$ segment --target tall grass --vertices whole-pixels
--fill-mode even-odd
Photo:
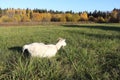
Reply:
[[[49,25],[41,26],[32,26],[26,27],[28,26],[10,27],[0,27],[0,79],[3,80],[22,80],[40,80],[38,79],[47,80],[64,80],[62,79],[69,80],[116,80],[120,79],[120,43],[120,25],[118,24],[114,26],[115,25],[109,24],[97,25],[93,24],[95,25],[69,25],[57,26],[53,25],[47,26]],[[22,46],[29,43],[36,42],[43,42],[48,44],[51,43],[55,44],[58,37],[66,38],[67,44],[67,45],[64,49],[60,49],[55,57],[49,59],[47,58],[38,58],[26,57],[22,54]]]

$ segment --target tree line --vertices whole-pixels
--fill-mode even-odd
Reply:
[[[42,9],[33,9],[33,10],[26,8],[28,9],[19,9],[21,8],[16,9],[12,8],[2,9],[0,7],[0,23],[5,22],[73,22],[88,21],[100,23],[119,23],[120,21],[120,9],[116,9],[116,8],[111,11],[105,11],[107,12],[99,11],[96,10],[92,12],[83,11],[85,12],[81,12],[65,11],[67,12],[59,11],[50,10]]]

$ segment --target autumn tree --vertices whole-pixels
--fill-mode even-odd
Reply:
[[[61,22],[66,22],[66,18],[65,14],[61,14],[60,21]]]
[[[89,16],[89,21],[90,21],[94,22],[95,20],[96,19],[92,16]]]
[[[120,11],[119,9],[117,16],[119,23],[120,21]]]
[[[38,21],[36,22],[41,21],[42,21],[42,15],[39,13],[33,13],[32,21]]]
[[[98,17],[97,22],[100,23],[104,23],[105,21],[106,20],[102,17]]]
[[[80,21],[87,21],[88,19],[88,14],[85,12],[84,12],[80,14]]]
[[[49,10],[49,11],[45,9],[36,9],[32,10],[27,8],[28,9],[22,9],[18,8],[18,9],[11,8],[1,9],[0,7],[0,21],[3,22],[18,22],[22,21],[23,22],[33,21],[48,22],[52,21],[57,22],[73,22],[84,21],[88,21],[99,22],[103,23],[101,22],[120,22],[120,9],[114,9],[113,11],[109,12],[110,11],[104,12],[95,10],[94,12],[81,12],[77,13],[76,11],[76,13],[72,11],[68,11],[64,12],[56,10],[57,11],[51,10]]]
[[[5,15],[0,18],[0,22],[13,22],[13,19],[9,17],[6,15]]]
[[[80,17],[79,14],[73,14],[72,17],[72,21],[75,22],[79,21]]]
[[[10,18],[13,18],[15,14],[15,10],[13,9],[9,9],[6,11],[6,15]]]
[[[30,22],[31,21],[27,15],[22,15],[21,22]]]
[[[13,20],[14,18],[14,22],[20,22],[22,18],[21,15],[15,14]]]
[[[42,21],[45,22],[50,22],[51,21],[51,17],[52,17],[50,13],[41,13],[42,17]]]
[[[119,22],[118,15],[119,14],[117,10],[113,10],[111,13],[110,23],[111,22]]]
[[[33,11],[30,11],[29,16],[30,14],[30,18],[32,21],[33,15]]]
[[[21,9],[19,9],[19,8],[15,10],[15,14],[18,15],[22,15],[22,13],[23,13]]]
[[[52,21],[57,22],[61,21],[60,20],[61,15],[59,14],[52,14],[51,22]]]
[[[72,14],[68,13],[66,13],[66,21],[68,22],[72,22]]]

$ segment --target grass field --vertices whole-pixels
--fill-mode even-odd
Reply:
[[[60,26],[54,25],[50,25],[28,26],[0,27],[0,80],[119,80],[120,78],[120,24],[91,24],[85,25],[64,25]],[[22,47],[24,44],[28,44],[34,42],[43,42],[47,44],[51,43],[54,44],[56,43],[59,37],[65,38],[67,43],[67,45],[64,49],[60,49],[55,57],[49,59],[45,58],[36,58],[26,57],[21,54],[22,52]]]

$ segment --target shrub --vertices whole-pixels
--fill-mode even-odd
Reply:
[[[60,22],[66,22],[66,18],[64,14],[62,14],[60,18]]]
[[[51,14],[49,13],[41,13],[42,17],[42,21],[45,22],[50,22],[51,20]]]
[[[29,20],[28,16],[24,15],[21,20],[21,22],[30,22],[30,18]]]
[[[72,19],[73,22],[75,22],[79,21],[80,17],[78,14],[73,14]]]
[[[33,15],[32,20],[35,21],[41,21],[42,19],[42,15],[39,13],[33,13]]]
[[[19,15],[14,15],[14,18],[13,18],[15,22],[20,22],[21,20],[21,16]]]
[[[61,15],[59,14],[56,14],[52,15],[51,21],[57,22],[61,21],[60,20]]]
[[[66,15],[66,21],[71,22],[72,20],[72,14],[68,13]]]
[[[105,21],[106,20],[102,17],[98,17],[98,21],[96,22],[100,23],[104,23]]]
[[[89,21],[95,21],[95,18],[93,16],[89,16]]]
[[[1,17],[0,20],[2,22],[13,22],[13,18],[9,18],[9,17],[5,15]]]

